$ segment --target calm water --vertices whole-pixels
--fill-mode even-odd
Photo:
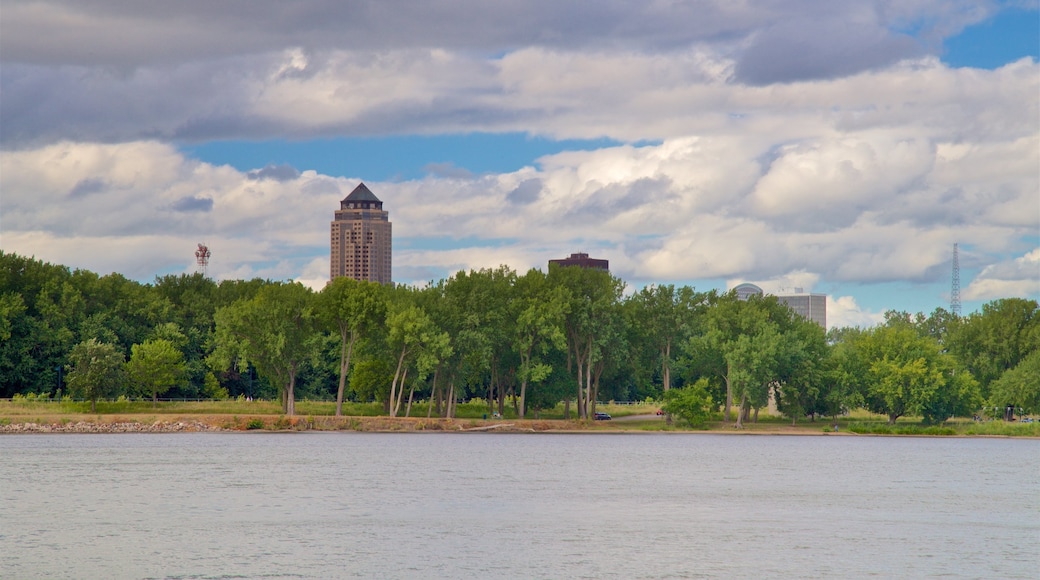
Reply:
[[[745,436],[694,434],[562,435],[470,434],[246,433],[230,434],[33,435],[0,437],[0,578],[505,578],[896,577],[1035,578],[1040,570],[1040,442],[1032,440]]]

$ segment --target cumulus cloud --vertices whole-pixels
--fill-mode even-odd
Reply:
[[[862,308],[852,296],[828,296],[827,309],[827,320],[829,328],[857,327],[868,328],[884,322],[884,312],[875,312]]]
[[[962,297],[967,300],[990,300],[998,298],[1013,296],[1018,297],[1037,297],[1040,293],[1040,247],[1019,257],[1006,261],[990,264],[984,267],[963,292]]]
[[[833,55],[817,66],[829,71],[837,60],[852,61],[845,68],[877,64],[861,54],[865,49],[888,56],[908,52],[892,31],[914,27],[938,39],[988,15],[998,3],[992,0],[926,0],[911,2],[832,0],[758,0],[750,3],[715,0],[634,3],[621,0],[601,0],[593,7],[580,0],[504,0],[491,4],[477,0],[357,0],[347,3],[331,0],[300,0],[289,6],[274,0],[235,0],[226,2],[139,0],[130,4],[113,0],[51,0],[47,3],[15,0],[6,3],[2,37],[5,58],[22,62],[133,67],[147,64],[211,59],[296,46],[305,51],[444,47],[493,54],[529,45],[560,49],[625,46],[644,51],[659,51],[698,42],[711,42],[740,49],[743,40],[758,35],[749,50],[756,61],[755,51],[771,50],[773,65],[804,59],[797,29],[808,29],[811,45]],[[800,72],[812,66],[811,62],[786,66]]]
[[[964,295],[968,298],[1004,291],[1030,291],[1030,267],[1035,271],[1036,252],[1013,268],[999,265],[1022,237],[1036,231],[1040,211],[1035,174],[1026,166],[998,177],[1010,193],[1000,201],[1016,219],[1001,222],[991,219],[990,181],[961,182],[961,194],[945,197],[945,212],[956,218],[949,224],[913,215],[904,201],[945,191],[946,162],[939,157],[950,145],[910,145],[904,155],[881,155],[865,144],[878,142],[871,130],[860,135],[821,136],[795,150],[800,171],[788,171],[781,163],[757,164],[764,152],[759,138],[683,138],[637,147],[626,145],[551,155],[532,166],[511,173],[453,177],[429,175],[420,180],[369,184],[390,210],[396,238],[410,240],[395,251],[395,278],[403,282],[426,282],[460,269],[508,265],[523,270],[580,248],[612,259],[612,271],[634,284],[713,279],[756,282],[775,291],[812,290],[821,283],[931,282],[946,275],[952,241],[973,247],[983,272]],[[359,181],[302,171],[294,179],[257,179],[255,173],[198,162],[159,142],[107,145],[66,142],[37,149],[8,152],[0,160],[5,197],[4,248],[69,264],[69,240],[75,240],[77,264],[87,267],[122,235],[143,255],[127,262],[156,271],[179,267],[184,262],[171,240],[187,254],[197,240],[206,240],[216,253],[210,270],[217,276],[239,274],[318,279],[316,260],[327,260],[328,225],[338,200]],[[831,196],[819,182],[844,157],[853,165],[871,160],[845,195]],[[762,195],[782,179],[789,210],[762,211]],[[466,243],[442,250],[421,242],[446,236]],[[792,216],[807,216],[823,225],[791,230]],[[989,155],[955,155],[957,163],[985,163]],[[789,193],[803,190],[820,193],[805,199]],[[1037,151],[1035,137],[1023,150]],[[90,194],[69,196],[79,186]],[[161,253],[153,248],[161,243],[172,244]]]
[[[102,272],[116,270],[147,281],[154,273],[192,270],[195,244],[205,240],[214,251],[209,273],[217,277],[299,278],[316,287],[327,273],[328,224],[339,201],[360,179],[323,175],[302,166],[275,165],[243,171],[190,159],[169,144],[215,139],[302,138],[351,135],[522,132],[556,138],[609,138],[623,145],[549,155],[515,172],[476,175],[446,162],[429,165],[424,179],[367,184],[384,200],[395,227],[394,278],[419,283],[468,267],[533,267],[580,249],[609,258],[614,272],[633,283],[727,280],[804,287],[901,282],[926,285],[948,276],[951,245],[970,247],[979,273],[965,289],[965,299],[1036,293],[1036,252],[1023,253],[1021,242],[1040,231],[1040,101],[1040,66],[1029,57],[995,70],[951,69],[935,58],[944,37],[989,16],[996,3],[971,0],[874,1],[771,0],[628,3],[560,1],[305,2],[134,2],[54,0],[48,3],[7,1],[0,24],[0,184],[4,205],[0,221],[3,249]],[[849,296],[835,295],[831,323],[876,320]],[[444,248],[427,240],[466,240]]]
[[[753,116],[760,98],[783,100],[783,94],[750,90],[734,96],[726,88],[733,84],[765,85],[847,77],[938,53],[938,43],[913,42],[897,31],[904,28],[947,34],[986,17],[994,6],[990,2],[926,0],[912,4],[762,0],[749,4],[712,0],[688,3],[597,2],[595,11],[577,0],[487,3],[464,0],[421,2],[294,2],[291,10],[280,3],[61,1],[7,3],[0,26],[2,144],[4,148],[35,146],[62,140],[105,142],[151,139],[204,140],[481,131],[525,131],[558,137],[612,137],[625,140],[672,137],[732,128],[730,113]],[[834,107],[834,100],[816,106]]]

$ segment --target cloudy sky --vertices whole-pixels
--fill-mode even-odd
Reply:
[[[320,289],[329,274],[329,223],[340,200],[363,180],[384,202],[394,226],[394,280],[412,284],[445,277],[460,269],[507,265],[521,271],[580,250],[610,260],[611,270],[635,288],[651,283],[691,284],[701,291],[750,281],[778,294],[800,289],[829,295],[829,325],[871,325],[888,309],[929,312],[949,305],[953,244],[959,243],[963,312],[1000,297],[1040,298],[1040,18],[1037,0],[646,0],[499,0],[225,0],[3,0],[0,45],[0,248],[43,260],[151,282],[156,275],[195,271],[194,250],[199,241],[211,246],[211,277],[296,279]]]

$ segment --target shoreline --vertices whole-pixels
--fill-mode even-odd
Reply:
[[[994,437],[1038,439],[1030,435],[1000,435],[955,433],[938,435],[903,433],[857,433],[844,428],[836,432],[823,423],[778,424],[774,422],[746,424],[743,429],[735,429],[732,424],[714,424],[704,429],[668,428],[659,421],[621,422],[581,422],[573,420],[495,420],[368,416],[298,416],[180,415],[160,418],[153,414],[139,417],[121,415],[85,417],[43,416],[32,418],[0,417],[0,435],[37,434],[208,433],[243,433],[250,432],[273,433],[336,432],[381,433],[500,433],[523,434],[701,434],[767,436],[872,436],[986,438]]]

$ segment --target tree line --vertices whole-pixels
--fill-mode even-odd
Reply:
[[[627,294],[624,282],[606,272],[565,266],[519,273],[507,267],[461,272],[425,287],[385,286],[338,277],[318,293],[298,283],[255,279],[216,282],[198,274],[165,275],[146,285],[114,273],[103,276],[0,251],[0,398],[24,394],[91,399],[125,396],[185,398],[255,397],[281,400],[284,413],[293,414],[296,399],[335,399],[337,416],[345,400],[380,402],[389,416],[408,415],[415,400],[429,401],[427,413],[452,418],[456,403],[480,396],[499,414],[510,408],[518,418],[564,403],[568,414],[590,419],[599,400],[665,400],[665,409],[694,425],[719,414],[742,425],[771,403],[794,422],[864,408],[890,417],[919,416],[928,424],[1012,405],[1024,413],[1040,412],[1040,322],[1036,300],[1005,298],[985,304],[980,311],[961,318],[939,308],[929,315],[892,311],[876,327],[825,330],[769,296],[740,300],[734,293],[700,292],[687,286],[652,285]]]

